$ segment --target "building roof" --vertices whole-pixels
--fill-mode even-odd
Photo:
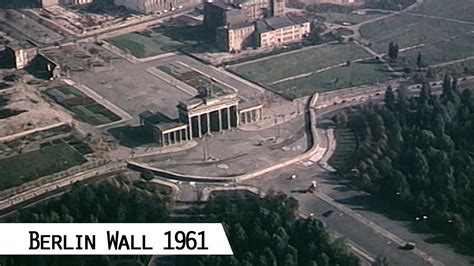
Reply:
[[[296,15],[294,16],[290,16],[289,14],[288,18],[296,24],[301,24],[309,22],[305,17]]]
[[[265,22],[264,20],[259,20],[257,21],[256,22],[256,28],[257,32],[262,33],[268,32],[274,30],[268,26]]]
[[[256,28],[258,33],[263,33],[294,25],[301,24],[308,22],[304,17],[298,16],[276,16],[278,17],[266,18],[268,19],[263,19],[256,21]]]
[[[266,24],[270,27],[274,29],[277,29],[286,27],[294,25],[294,23],[286,16],[281,16],[277,17],[274,17],[266,19],[265,20]]]
[[[229,94],[218,95],[212,96],[214,97],[204,99],[196,97],[188,100],[186,101],[180,101],[178,107],[183,110],[187,111],[198,110],[196,109],[206,108],[210,106],[217,106],[223,103],[226,103],[230,101],[232,102],[234,101],[238,101],[238,98],[236,93],[227,93]]]
[[[246,109],[259,108],[264,106],[260,103],[255,101],[243,101],[239,102],[239,111],[246,110]]]
[[[178,128],[187,126],[185,123],[173,121],[171,122],[163,122],[153,126],[163,132],[173,129],[178,129]]]
[[[12,42],[14,43],[10,43],[4,46],[7,48],[10,48],[12,50],[17,50],[26,49],[37,48],[34,45],[29,42]]]
[[[225,10],[240,9],[239,7],[233,4],[229,3],[227,3],[218,1],[216,2],[206,2],[206,4],[213,6],[220,9]]]
[[[228,28],[231,29],[239,29],[248,27],[253,26],[254,23],[253,22],[245,21],[243,22],[241,22],[229,25]]]

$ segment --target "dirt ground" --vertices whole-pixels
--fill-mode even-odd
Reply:
[[[3,137],[39,127],[44,127],[62,122],[66,122],[71,121],[71,116],[66,113],[54,109],[51,104],[44,100],[36,89],[24,84],[16,84],[15,86],[4,92],[0,92],[0,96],[9,100],[7,103],[2,109],[9,109],[21,111],[26,111],[17,115],[11,116],[0,120],[0,137]]]

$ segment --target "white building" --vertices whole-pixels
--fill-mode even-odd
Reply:
[[[200,0],[114,0],[114,4],[119,6],[123,6],[128,9],[134,11],[147,14],[150,13],[167,10],[170,10],[174,8],[178,8],[178,7],[201,2]]]

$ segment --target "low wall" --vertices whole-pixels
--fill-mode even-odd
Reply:
[[[307,109],[309,112],[311,137],[311,148],[304,153],[292,159],[275,165],[246,174],[240,175],[233,177],[209,177],[190,175],[181,174],[166,170],[152,167],[132,161],[129,161],[127,165],[130,169],[138,171],[152,171],[153,173],[162,177],[183,181],[210,182],[236,182],[256,177],[261,175],[290,165],[302,160],[309,159],[316,152],[319,147],[317,140],[316,121],[316,112],[315,108],[318,98],[318,94],[314,94],[311,98],[307,105]]]

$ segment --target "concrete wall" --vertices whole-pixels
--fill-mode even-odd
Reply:
[[[59,0],[39,0],[39,2],[40,6],[44,8],[50,6],[58,5],[59,4]]]

